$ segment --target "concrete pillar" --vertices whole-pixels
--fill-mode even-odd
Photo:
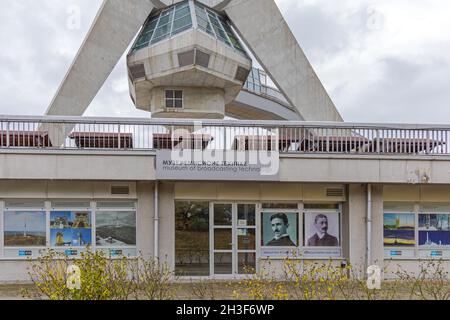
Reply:
[[[383,244],[384,240],[383,231],[383,185],[372,185],[372,262],[382,268],[383,267],[384,253]]]
[[[346,249],[349,261],[359,273],[363,272],[365,268],[366,252],[366,213],[367,215],[366,205],[367,197],[366,192],[367,190],[366,185],[360,184],[351,184],[348,188],[348,212],[345,216],[343,231],[344,237],[347,235],[348,239]],[[345,223],[348,223],[347,227],[345,227]]]
[[[153,257],[153,228],[154,206],[154,182],[138,182],[137,185],[138,209],[137,212],[137,240],[138,250],[142,253],[143,257],[147,259]]]
[[[175,256],[174,258],[175,250],[175,188],[173,183],[160,183],[159,187],[160,231],[160,240],[159,238],[160,248],[159,255],[162,262],[167,262],[171,268],[175,269]]]

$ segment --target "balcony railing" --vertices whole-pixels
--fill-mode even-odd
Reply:
[[[279,90],[272,86],[268,85],[267,77],[266,73],[262,70],[257,68],[253,68],[249,75],[247,80],[244,85],[244,90],[246,90],[261,96],[271,99],[273,99],[284,104],[289,104],[285,97]]]
[[[204,121],[157,119],[137,119],[58,117],[24,117],[2,116],[0,120],[0,150],[18,150],[22,149],[41,150],[98,150],[141,151],[181,149],[232,150],[254,150],[278,151],[282,153],[305,154],[363,154],[386,155],[450,155],[450,126],[430,125],[377,124],[262,121],[218,121],[212,120]]]

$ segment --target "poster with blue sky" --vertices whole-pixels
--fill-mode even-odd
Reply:
[[[45,212],[37,211],[38,212],[16,211],[6,211],[4,214],[4,247],[25,247],[46,246],[46,216]]]
[[[450,246],[450,214],[419,214],[419,246],[429,246],[433,247],[438,246]]]
[[[415,236],[415,214],[411,213],[400,213],[396,214],[386,213],[384,216],[384,246],[391,247],[412,247],[416,245]]]
[[[50,242],[52,247],[84,247],[92,244],[91,216],[90,212],[66,211],[55,211],[50,213]]]

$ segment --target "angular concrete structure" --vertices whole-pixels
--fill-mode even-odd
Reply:
[[[239,42],[224,17],[198,3],[184,1],[152,16],[148,19],[128,56],[128,66],[131,97],[138,108],[152,113],[152,117],[165,118],[177,117],[194,118],[215,118],[222,119],[225,115],[225,105],[231,103],[237,96],[241,90],[251,69],[252,62]],[[171,103],[167,105],[166,90],[177,90],[180,94],[179,106]]]
[[[298,115],[292,119],[335,121],[342,121],[342,119],[283,18],[278,8],[273,0],[230,1],[207,0],[197,1],[189,0],[189,5],[194,12],[194,6],[206,5],[211,11],[216,10],[217,14],[230,21],[245,43],[269,74],[290,104],[296,108]],[[121,56],[152,10],[167,10],[167,6],[178,5],[184,1],[136,0],[124,2],[117,0],[104,0],[102,7],[74,62],[46,113],[48,115],[82,115],[87,108]],[[232,103],[231,98],[237,96],[236,92],[248,67],[246,59],[226,52],[217,40],[213,44],[195,30],[199,27],[197,21],[192,21],[193,32],[191,36],[183,35],[184,39],[160,39],[165,43],[157,44],[153,51],[142,54],[138,52],[132,52],[129,58],[130,74],[138,74],[138,78],[130,76],[130,93],[138,108],[152,111],[150,88],[163,86],[169,81],[162,79],[154,82],[155,72],[159,72],[163,79],[162,69],[153,71],[149,69],[151,62],[161,68],[177,65],[176,61],[180,48],[190,46],[192,51],[195,43],[203,45],[205,54],[212,54],[212,59],[226,60],[211,68],[214,73],[223,68],[222,64],[228,65],[229,71],[220,70],[217,78],[223,82],[215,83],[214,77],[193,77],[191,81],[185,81],[193,75],[178,74],[184,87],[190,82],[196,85],[199,81],[217,88],[227,88],[224,100],[211,105],[211,112],[208,116],[205,108],[192,106],[191,112],[165,112],[158,101],[153,101],[155,115],[173,117],[190,117],[221,118],[226,111],[222,104]],[[217,31],[211,18],[206,16],[204,30],[211,29],[211,34],[217,39]],[[161,55],[159,61],[155,60],[159,54],[157,46],[165,49],[167,56]],[[244,68],[239,71],[239,79],[234,78],[237,64]],[[232,116],[245,118],[249,112],[239,116],[233,108]],[[268,117],[264,109],[260,116],[256,114],[257,119]],[[149,78],[145,85],[140,79],[145,76]],[[147,59],[147,66],[143,68],[139,65]],[[94,64],[98,71],[92,73]],[[223,37],[230,40],[225,31]],[[213,94],[211,98],[216,99],[217,94]],[[250,15],[256,18],[247,19]],[[153,80],[154,84],[147,86]]]

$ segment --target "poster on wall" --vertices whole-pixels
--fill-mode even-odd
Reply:
[[[387,213],[384,216],[384,247],[414,247],[416,243],[415,240],[415,215],[412,213],[401,213],[397,214]]]
[[[50,213],[50,241],[52,247],[82,247],[91,245],[92,241],[91,228],[91,218],[89,212],[67,211],[55,211]]]
[[[450,214],[419,214],[419,246],[431,246],[446,247],[450,248]]]
[[[316,212],[306,212],[305,215],[305,247],[340,247],[340,214],[337,212],[320,213]]]
[[[298,213],[264,212],[262,215],[262,246],[269,247],[298,247]]]
[[[45,212],[37,211],[39,212],[13,211],[6,211],[4,214],[4,247],[29,247],[46,246],[46,216]]]
[[[109,212],[96,212],[96,246],[111,247],[134,246],[136,245],[136,212]]]

